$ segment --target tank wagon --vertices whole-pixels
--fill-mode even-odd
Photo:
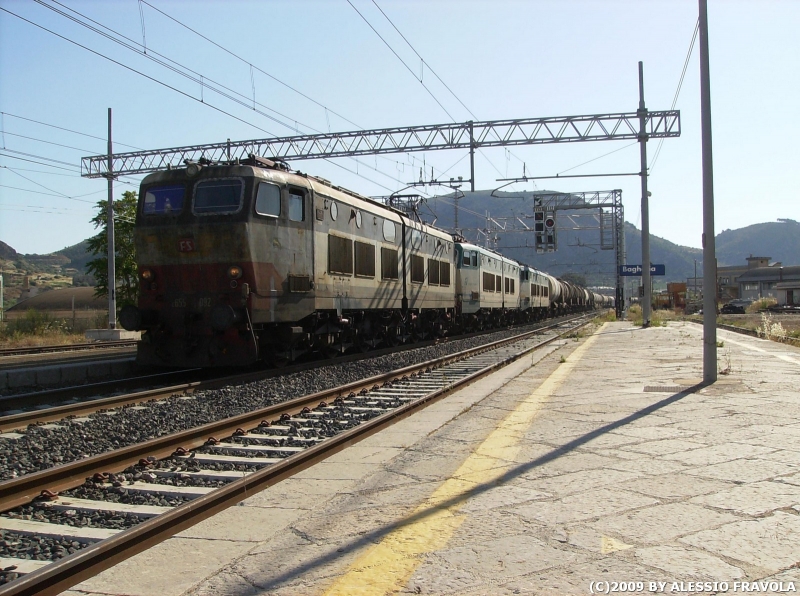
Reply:
[[[247,160],[221,164],[197,163],[148,175],[141,184],[135,233],[140,289],[138,305],[123,307],[119,321],[125,329],[144,331],[136,356],[139,364],[189,367],[245,365],[261,360],[276,363],[290,361],[311,350],[334,356],[350,349],[368,350],[381,345],[394,345],[447,334],[456,330],[481,329],[534,320],[573,311],[609,306],[609,299],[455,237],[445,231],[411,220],[406,214],[318,178],[290,170],[285,164],[253,156]]]

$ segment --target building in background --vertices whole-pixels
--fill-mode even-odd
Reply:
[[[756,300],[764,298],[773,298],[780,303],[781,298],[784,304],[788,301],[788,292],[792,290],[792,303],[800,302],[795,297],[795,289],[800,290],[800,266],[793,266],[783,267],[779,262],[775,265],[748,270],[737,278],[740,298],[748,300]]]

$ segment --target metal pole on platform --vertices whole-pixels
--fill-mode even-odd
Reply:
[[[116,301],[115,256],[114,216],[113,199],[113,164],[112,141],[112,109],[108,107],[108,143],[107,147],[108,159],[107,171],[108,191],[107,222],[108,266],[107,274],[108,280],[107,284],[108,292],[108,325],[109,329],[116,329]]]
[[[713,171],[709,56],[707,0],[699,0],[700,73],[701,93],[702,166],[703,180],[703,272],[704,276],[703,289],[703,382],[711,383],[717,381],[716,298],[716,266],[714,224]]]
[[[642,227],[641,234],[642,256],[642,285],[644,289],[644,295],[642,301],[642,307],[643,327],[648,327],[651,319],[651,307],[652,297],[651,284],[650,261],[649,214],[649,194],[647,188],[647,156],[646,145],[647,141],[646,122],[647,111],[644,99],[643,68],[643,62],[639,61],[638,65],[639,71],[639,106],[637,112],[640,123],[640,127],[638,139],[640,144],[641,180],[642,195],[641,202],[641,209]]]

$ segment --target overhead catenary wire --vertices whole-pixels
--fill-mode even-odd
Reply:
[[[438,74],[416,49],[385,12],[378,4],[375,0],[371,0],[376,7],[421,61],[436,78],[458,102],[472,117],[475,120],[481,120],[472,111]],[[523,163],[521,159],[508,150],[508,153]],[[487,157],[487,161],[494,167],[494,165]],[[499,139],[494,132],[494,136]]]
[[[391,175],[377,168],[363,162],[354,157],[349,158],[354,161],[359,165],[375,171],[375,172],[393,180],[398,183],[402,183],[402,181]],[[67,7],[64,7],[86,19],[91,22],[112,32],[121,37],[134,44],[139,45],[135,40],[130,39],[110,28],[74,10]],[[150,54],[160,56],[169,61],[189,71],[197,76],[201,77],[201,82],[205,80],[214,82],[212,79],[203,79],[204,75],[202,75],[174,61],[167,57],[162,54],[155,52],[151,48]],[[387,187],[368,178],[360,174],[357,169],[354,171],[347,168],[342,168],[347,171],[352,173],[361,178],[382,188],[387,188]],[[288,127],[295,132],[299,132],[296,125],[301,124],[305,128],[310,130],[314,132],[322,132],[309,125],[299,122],[295,120],[295,127],[284,123],[283,124]],[[280,115],[285,118],[291,118],[288,116],[280,113],[259,102],[253,102],[256,104],[264,107]],[[246,96],[229,88],[224,86],[221,87],[232,92],[244,98],[248,96]],[[144,53],[137,50],[135,48],[131,48],[129,44],[121,44],[125,47],[132,50],[141,55]],[[98,32],[102,35],[120,44],[119,40],[115,40],[107,35],[100,32]],[[249,109],[249,105],[241,101],[236,101]],[[195,34],[199,35],[205,39],[209,39],[204,36],[196,31],[192,30]],[[62,6],[65,6],[57,0],[50,0]],[[169,69],[174,71],[172,72],[177,72],[186,76],[185,74],[180,72],[173,68]],[[221,45],[211,42],[216,46],[224,50]],[[58,13],[63,15],[63,12],[53,9]],[[68,15],[64,15],[72,20],[76,20]],[[172,20],[179,23],[180,22],[175,19],[168,17]],[[96,31],[96,29],[92,27],[88,27],[92,30]],[[41,0],[35,0],[41,4],[42,4]],[[146,56],[152,60],[152,56]],[[227,94],[222,94],[223,96],[228,97]],[[52,9],[53,8],[43,4],[45,6]],[[158,63],[164,65],[159,61],[155,61]],[[257,113],[262,113],[258,110],[256,110]],[[85,26],[85,24],[75,21]],[[201,101],[203,104],[208,102]],[[165,16],[168,16],[164,12]],[[148,4],[148,6],[152,6]]]
[[[257,129],[271,136],[278,136],[273,133],[208,102],[204,102],[188,93],[145,73],[111,58],[84,45],[21,16],[1,6],[0,10],[17,18],[29,24],[106,60],[162,86],[208,107],[220,113],[228,116],[242,123]]]
[[[25,139],[52,145],[73,150],[80,151],[86,153],[95,153],[95,151],[91,150],[62,144],[37,138],[10,132],[4,130],[4,134],[7,135]]]
[[[63,198],[86,203],[94,204],[94,202],[84,200],[78,197],[88,196],[107,191],[102,190],[73,197],[65,195],[62,193],[48,193],[1,184],[0,187],[6,188],[23,192]]]
[[[278,78],[218,43],[153,5],[145,0],[139,0],[143,3],[162,15],[223,51],[244,63],[288,89],[343,120],[348,123],[360,129],[364,128],[363,127],[299,90]]]
[[[73,9],[65,6],[56,0],[50,0],[85,19],[113,33],[122,39],[117,38],[67,13],[41,0],[33,0],[38,4],[102,36],[171,71],[213,91],[229,100],[239,104],[291,130],[292,126],[262,111],[250,106],[249,102],[232,96],[220,90],[223,89],[241,97],[247,97],[185,66],[151,50],[150,55],[134,46],[141,46],[141,44],[94,20]],[[219,89],[207,84],[210,82],[219,86]],[[263,106],[268,110],[278,113],[273,109]],[[201,97],[200,103],[206,103]],[[266,132],[273,136],[278,136],[273,133]],[[159,55],[163,60],[154,57]],[[288,117],[279,113],[284,118]],[[171,62],[174,66],[166,63]],[[123,39],[129,43],[124,43]]]
[[[1,115],[19,119],[68,132],[79,135],[103,141],[107,141],[106,138],[77,131],[63,127],[47,123],[30,118],[21,116],[7,112],[0,112]],[[128,147],[140,151],[145,149],[130,145],[114,141],[115,146],[119,146]],[[6,132],[4,131],[5,134],[12,134]]]
[[[439,100],[430,89],[423,81],[421,77],[417,77],[413,70],[400,56],[388,42],[375,28],[372,24],[355,6],[350,0],[346,0],[353,9],[404,66],[421,85],[453,122],[457,122],[455,118]],[[419,53],[413,47],[389,18],[373,0],[376,6],[393,27],[402,37],[424,64],[427,64]],[[495,170],[502,176],[502,172],[494,164],[484,153],[480,148],[478,151]],[[467,107],[467,111],[477,120],[477,119]],[[440,80],[439,75],[434,75]],[[460,103],[464,104],[459,100]]]
[[[227,91],[247,100],[239,100],[210,86],[208,88],[216,92],[224,97],[233,101],[288,128],[296,133],[299,132],[296,125],[300,124],[305,128],[309,129],[316,132],[321,132],[306,124],[295,121],[295,126],[281,121],[255,108],[255,104],[279,115],[284,118],[291,119],[290,117],[259,102],[257,102],[253,96],[253,107],[251,108],[249,103],[250,99],[249,97],[217,82],[177,62],[162,54],[155,52],[151,49],[149,54],[131,45],[141,46],[141,44],[73,9],[65,6],[56,0],[51,1],[78,15],[82,18],[103,28],[111,32],[130,43],[125,43],[104,32],[73,17],[56,8],[45,3],[41,0],[34,0],[39,4],[59,14],[128,49],[161,65],[175,73],[190,79],[194,82],[198,82],[203,86],[212,83]],[[401,183],[401,181],[375,167],[362,163],[358,159],[353,157],[352,159],[359,164],[371,169],[380,174]],[[165,60],[177,66],[178,68],[169,65],[153,57],[154,56],[159,56]],[[277,136],[256,126],[249,122],[248,124],[273,136]],[[354,174],[367,180],[374,183],[375,182],[360,175],[356,169]],[[209,105],[205,100],[201,97],[200,102]],[[179,69],[185,69],[191,76]],[[253,85],[255,81],[250,81]]]
[[[678,100],[679,96],[685,77],[693,50],[699,33],[699,20],[698,18],[682,70],[670,110],[674,110]],[[649,171],[651,175],[662,149],[662,147],[665,139],[661,138],[649,167]]]
[[[346,0],[353,9],[390,50],[412,75],[425,89],[431,97],[454,123],[456,120],[421,79],[417,77],[413,70],[406,63],[379,32],[374,27],[369,21],[353,4],[350,0]]]

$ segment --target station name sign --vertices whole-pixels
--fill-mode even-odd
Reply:
[[[621,265],[619,272],[619,276],[642,276],[642,265]],[[666,274],[664,264],[651,264],[650,269],[650,273],[654,276],[665,276]]]

